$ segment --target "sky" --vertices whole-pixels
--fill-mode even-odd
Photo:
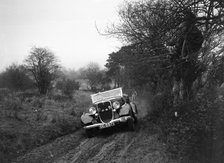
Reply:
[[[67,68],[76,70],[87,65],[89,62],[96,62],[103,68],[110,53],[118,51],[121,46],[121,42],[113,38],[106,37],[99,34],[96,28],[96,25],[101,32],[110,24],[118,21],[118,10],[123,1],[124,0],[0,0],[0,71],[3,71],[5,68],[13,63],[21,64],[29,54],[32,47],[47,47],[58,57],[61,65]]]

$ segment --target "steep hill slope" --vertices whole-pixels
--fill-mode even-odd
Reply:
[[[66,162],[72,162],[77,163],[84,162],[131,162],[169,162],[165,149],[166,149],[166,145],[162,143],[159,139],[159,131],[158,127],[151,123],[145,120],[141,120],[138,126],[138,130],[134,132],[125,131],[121,131],[121,129],[116,129],[116,131],[108,130],[95,137],[90,139],[86,138],[82,130],[77,132],[57,139],[53,142],[35,149],[21,157],[20,157],[14,162],[21,162],[25,163],[36,162],[55,162],[59,163]]]
[[[160,139],[160,128],[151,122],[149,116],[147,116],[147,112],[151,110],[150,108],[149,101],[145,100],[143,98],[137,101],[139,108],[139,122],[137,126],[137,130],[133,132],[127,131],[123,128],[111,128],[104,131],[96,136],[92,138],[87,138],[85,135],[84,130],[80,130],[74,133],[58,138],[54,141],[50,143],[32,150],[23,156],[19,157],[15,162],[27,163],[34,162],[52,162],[59,163],[70,162],[75,163],[98,162],[114,162],[118,163],[131,162],[140,162],[155,163],[174,162],[173,160],[171,161],[167,155],[166,150],[166,145]]]

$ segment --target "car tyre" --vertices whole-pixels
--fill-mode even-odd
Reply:
[[[137,124],[138,123],[138,119],[136,115],[134,115],[133,119],[134,117],[134,123]]]
[[[86,134],[88,138],[92,138],[94,136],[93,129],[86,129],[85,132],[86,130]]]
[[[135,124],[133,119],[129,119],[127,122],[127,124],[128,130],[133,131],[135,131]]]

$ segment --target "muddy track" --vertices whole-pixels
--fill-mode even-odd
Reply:
[[[150,135],[144,134],[143,127],[140,131],[136,132],[126,132],[116,133],[110,136],[104,137],[99,137],[92,139],[86,140],[80,144],[80,146],[71,152],[72,157],[69,157],[69,154],[57,162],[72,162],[76,163],[81,162],[114,162],[118,163],[129,162],[168,162],[168,161],[165,155],[165,149],[162,143],[158,143],[158,135],[154,134]],[[73,153],[77,153],[74,156]]]
[[[57,139],[53,142],[37,148],[28,153],[21,157],[17,158],[16,162],[26,163],[35,162],[50,162],[61,163],[68,162],[75,163],[98,162],[114,162],[118,163],[129,162],[162,162],[170,162],[166,154],[166,145],[159,140],[159,128],[151,122],[144,120],[140,120],[137,130],[135,132],[125,131],[125,128],[107,130],[99,134],[93,138],[86,138],[85,134],[83,130],[77,131],[78,132]]]
[[[160,131],[159,127],[154,124],[148,119],[143,117],[148,114],[145,106],[148,102],[142,101],[137,104],[140,106],[139,115],[139,122],[137,126],[137,130],[133,132],[127,131],[123,128],[111,128],[101,133],[92,138],[87,138],[83,129],[80,130],[72,134],[61,137],[50,143],[34,149],[23,156],[19,157],[13,162],[25,163],[39,162],[47,163],[45,162],[53,163],[51,162],[60,163],[70,163],[103,162],[126,163],[124,162],[145,163],[154,163],[175,162],[170,160],[169,161],[166,151],[166,146],[160,139]]]

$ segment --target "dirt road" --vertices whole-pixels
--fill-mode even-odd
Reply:
[[[78,131],[75,133],[62,137],[61,137],[50,143],[35,149],[21,157],[17,158],[16,162],[26,163],[37,162],[52,162],[61,163],[68,162],[75,163],[98,162],[114,162],[119,163],[130,162],[157,163],[170,162],[167,156],[165,151],[166,145],[162,143],[159,139],[159,131],[158,127],[151,123],[144,120],[139,122],[137,131],[133,132],[126,131],[122,131],[122,129],[116,129],[116,131],[108,130],[100,134],[93,138],[86,138],[83,130]]]
[[[174,162],[169,160],[166,151],[166,146],[159,138],[160,132],[159,127],[152,123],[150,121],[147,117],[144,117],[146,110],[140,108],[139,113],[140,119],[137,126],[137,130],[133,132],[127,131],[123,128],[112,128],[101,133],[93,138],[87,138],[85,135],[84,130],[80,130],[72,134],[61,137],[50,143],[32,150],[28,153],[18,158],[14,161],[21,163],[41,162],[70,163],[102,162],[113,162],[119,163],[132,162],[136,163],[140,162],[145,163],[155,163]],[[140,107],[145,105],[143,100],[139,104]]]

